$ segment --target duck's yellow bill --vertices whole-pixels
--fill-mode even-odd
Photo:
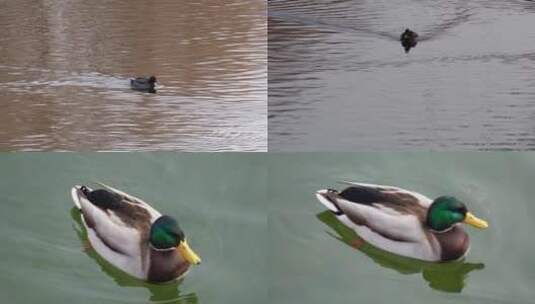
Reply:
[[[201,263],[201,259],[200,258],[189,246],[186,240],[183,240],[177,247],[178,250],[181,255],[185,260],[191,264],[192,264],[196,265]]]
[[[478,218],[471,213],[469,212],[467,212],[464,221],[464,223],[466,223],[470,225],[480,229],[484,229],[488,228],[488,223],[484,220]]]

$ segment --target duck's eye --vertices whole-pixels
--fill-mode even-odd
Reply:
[[[88,190],[86,186],[81,186],[80,190],[81,190],[83,194],[84,192],[84,194],[88,192]]]

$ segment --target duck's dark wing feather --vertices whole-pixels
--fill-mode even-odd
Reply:
[[[406,206],[418,205],[426,209],[431,205],[432,201],[431,199],[419,193],[392,186],[387,186],[363,183],[358,183],[345,181],[338,182],[349,186],[340,192],[340,196],[354,203],[367,204],[381,203],[389,205]]]
[[[101,182],[97,182],[97,185],[98,184],[110,192],[111,192],[117,195],[121,196],[122,200],[129,203],[137,205],[143,208],[149,212],[151,216],[151,222],[155,221],[155,220],[161,216],[160,212],[159,212],[146,202],[143,200],[137,197],[124,192],[108,185]]]
[[[151,216],[149,212],[138,203],[132,200],[128,197],[123,196],[117,193],[104,189],[98,189],[88,193],[86,197],[91,203],[112,216],[112,214],[116,216],[127,226],[138,229],[146,229],[148,224],[150,228],[151,220]]]

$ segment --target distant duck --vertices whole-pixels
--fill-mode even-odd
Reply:
[[[407,28],[401,35],[400,38],[401,43],[404,48],[406,53],[408,53],[410,49],[416,46],[418,41],[418,34],[415,32]]]
[[[156,93],[155,86],[156,81],[156,77],[155,76],[154,76],[147,77],[139,77],[130,80],[131,88],[134,90],[147,92],[152,93]]]

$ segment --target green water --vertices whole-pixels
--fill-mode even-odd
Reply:
[[[535,188],[533,184],[535,176],[535,154],[508,153],[427,153],[279,154],[270,156],[269,208],[270,268],[271,303],[529,303],[533,303],[535,276],[534,242]],[[356,236],[338,222],[315,199],[313,191],[328,187],[336,188],[343,187],[335,182],[341,179],[400,186],[434,197],[444,194],[452,194],[463,200],[474,213],[489,221],[490,228],[483,231],[465,227],[471,239],[471,251],[463,262],[444,265],[418,262],[394,256],[364,244],[359,251],[348,245],[358,243]]]
[[[194,154],[150,153],[76,154],[67,153],[0,154],[0,241],[0,299],[2,303],[245,303],[266,303],[266,277],[267,237],[265,208],[266,170],[259,164],[263,159],[252,154]],[[83,237],[78,234],[77,212],[72,212],[72,203],[69,190],[72,185],[100,180],[148,201],[161,212],[175,216],[188,237],[190,245],[203,259],[203,264],[192,268],[187,277],[179,284],[155,285],[141,282],[122,273],[102,260],[92,250],[84,251]]]
[[[533,237],[535,157],[534,153],[481,153],[299,153],[277,154],[270,153],[194,154],[171,153],[26,153],[0,154],[0,255],[0,300],[5,303],[325,303],[531,303],[534,296],[535,268]],[[489,221],[490,228],[483,231],[466,227],[473,247],[465,260],[447,264],[425,263],[392,255],[362,242],[358,236],[341,224],[315,200],[314,191],[327,187],[338,188],[336,181],[341,179],[394,185],[420,192],[432,197],[450,193],[464,201],[475,214]],[[69,190],[72,185],[100,180],[144,199],[162,212],[176,217],[187,234],[191,246],[204,259],[183,281],[165,285],[154,285],[134,279],[114,268],[85,246],[85,236],[79,225],[79,214],[73,210]]]

